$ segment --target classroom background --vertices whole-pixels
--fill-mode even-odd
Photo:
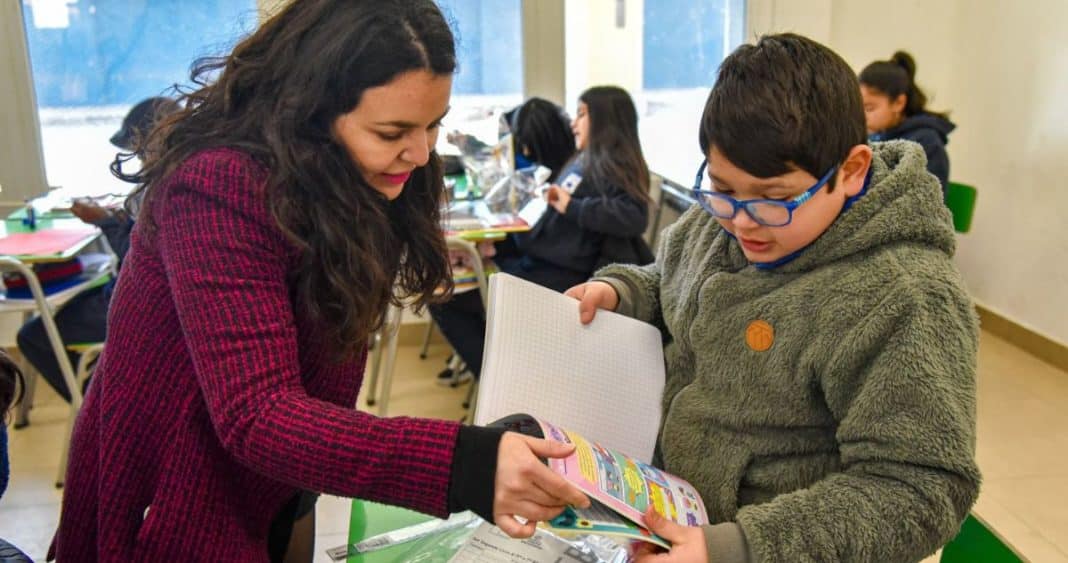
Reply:
[[[904,48],[918,61],[918,80],[935,110],[949,110],[958,127],[948,144],[952,181],[974,186],[979,194],[970,231],[958,235],[957,260],[984,323],[980,350],[978,458],[985,480],[974,514],[1030,561],[1068,561],[1068,297],[1062,289],[1068,285],[1068,194],[1058,184],[1068,173],[1068,59],[1062,46],[1068,43],[1068,2],[1048,0],[1007,3],[990,0],[706,0],[438,0],[458,31],[460,66],[445,130],[459,129],[495,141],[498,111],[536,95],[564,105],[573,116],[578,94],[591,85],[616,84],[630,91],[638,105],[643,148],[654,176],[655,220],[650,239],[688,204],[677,195],[689,186],[701,155],[697,145],[697,122],[720,60],[735,47],[766,32],[794,31],[824,42],[856,69]],[[0,135],[0,209],[5,215],[54,185],[81,195],[100,195],[129,190],[107,171],[116,150],[107,142],[132,104],[187,79],[189,66],[197,56],[222,53],[283,0],[0,0]],[[13,470],[10,488],[0,503],[0,535],[41,560],[58,518],[60,491],[52,487],[66,425],[66,405],[43,385],[38,385],[31,426],[10,433]],[[450,351],[436,336],[424,360],[418,357],[427,321],[406,313],[402,318],[390,413],[460,418],[465,390],[437,387],[433,381]],[[316,558],[324,558],[323,549],[343,542],[348,525],[348,501],[324,498],[320,503]],[[0,343],[13,351],[20,315],[0,315]]]

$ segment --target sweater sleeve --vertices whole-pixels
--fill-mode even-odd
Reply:
[[[182,329],[194,363],[195,373],[215,434],[236,461],[261,474],[299,488],[393,504],[441,516],[446,514],[451,465],[459,424],[452,422],[407,418],[381,418],[310,397],[302,386],[296,324],[287,286],[287,245],[266,209],[261,185],[247,163],[237,159],[195,158],[183,168],[157,206],[157,240]]]
[[[627,194],[620,188],[611,186],[603,192],[592,191],[591,195],[574,197],[569,202],[564,217],[578,225],[582,229],[613,236],[625,238],[641,236],[647,226],[648,218],[648,206],[643,202]]]
[[[898,287],[841,339],[819,377],[828,409],[838,422],[836,437],[842,467],[808,488],[778,496],[770,502],[743,507],[736,516],[756,561],[916,561],[928,555],[953,537],[977,497],[980,477],[975,460],[975,381],[978,326],[973,308],[963,289],[946,284],[933,288]]]

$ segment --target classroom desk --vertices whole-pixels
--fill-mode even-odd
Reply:
[[[40,314],[48,338],[72,398],[67,430],[68,443],[74,420],[83,400],[70,360],[53,316],[74,297],[82,292],[106,283],[113,273],[115,262],[113,255],[102,238],[99,229],[89,228],[78,219],[40,219],[35,230],[22,223],[21,218],[16,214],[0,224],[0,237],[6,237],[10,234],[27,233],[50,228],[61,229],[80,229],[86,232],[85,236],[73,240],[58,252],[45,254],[24,253],[0,256],[0,270],[18,272],[26,277],[33,299],[12,299],[0,295],[0,313],[21,313],[26,321],[35,313]],[[46,295],[32,268],[32,264],[67,260],[77,255],[97,241],[102,245],[102,250],[112,256],[95,270],[82,274],[82,280],[71,287]],[[27,375],[24,397],[16,415],[16,427],[28,425],[28,412],[33,400],[37,377],[36,370],[25,370]],[[62,484],[67,452],[65,447],[56,481],[57,487]]]

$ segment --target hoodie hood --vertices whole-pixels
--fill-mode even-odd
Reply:
[[[932,130],[939,136],[943,145],[948,143],[948,136],[957,126],[947,119],[928,113],[920,113],[906,118],[897,126],[882,132],[871,135],[869,140],[876,141],[882,141],[898,139],[916,140],[915,135],[923,130]]]
[[[927,172],[925,155],[922,147],[914,143],[903,141],[892,141],[873,145],[872,179],[867,193],[839,216],[834,223],[795,260],[783,266],[790,270],[806,270],[894,244],[913,244],[936,248],[951,258],[955,251],[955,239],[950,212],[943,202],[941,187],[936,178]]]

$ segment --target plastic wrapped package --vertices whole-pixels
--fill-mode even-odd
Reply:
[[[500,178],[493,184],[491,188],[483,193],[483,198],[490,210],[496,213],[515,213],[524,208],[531,199],[541,197],[541,190],[551,174],[550,169],[539,165],[521,169]]]
[[[524,540],[519,540],[508,537],[498,528],[477,518],[467,525],[422,538],[407,544],[405,551],[398,550],[395,561],[416,563],[535,563],[543,561],[547,563],[625,563],[630,560],[631,550],[604,536],[579,536],[574,538],[564,539],[539,528],[534,537]]]

